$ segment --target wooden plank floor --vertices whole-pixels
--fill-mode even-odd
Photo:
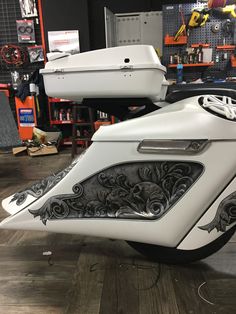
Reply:
[[[209,313],[231,314],[236,313],[236,236],[222,250],[203,261],[186,266],[168,266],[150,262],[136,252],[123,241],[118,241],[73,235],[54,234],[42,232],[16,231],[0,230],[0,313],[16,314],[57,314],[61,313],[72,314],[152,314],[160,313],[169,314],[200,314]],[[14,157],[9,154],[0,155],[0,200],[47,175],[68,165],[71,161],[69,153],[61,153],[60,155],[34,158],[26,157]],[[213,304],[208,303],[199,297],[198,290],[199,286],[205,282],[200,291],[202,296]],[[42,254],[46,251],[52,251],[52,260]],[[4,217],[4,212],[0,207],[0,219]]]

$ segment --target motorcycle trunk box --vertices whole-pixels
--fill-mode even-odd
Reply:
[[[154,102],[160,100],[160,95],[166,94],[166,82],[164,76],[166,69],[161,63],[153,47],[146,45],[125,46],[96,50],[73,55],[69,55],[65,53],[57,53],[55,56],[51,55],[45,69],[39,70],[43,75],[47,95],[76,101],[80,101],[85,98],[130,98],[134,97],[139,98],[147,97]]]

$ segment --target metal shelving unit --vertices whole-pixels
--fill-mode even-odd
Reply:
[[[65,99],[55,98],[49,98],[49,101],[50,125],[54,125],[58,127],[61,131],[63,136],[63,144],[68,145],[72,145],[72,155],[73,158],[77,151],[77,145],[81,146],[86,147],[90,144],[91,138],[94,132],[94,114],[93,109],[83,105],[81,105]],[[64,114],[59,119],[59,114],[60,110],[63,110]],[[66,117],[66,112],[70,109],[70,117]],[[80,133],[80,136],[77,134]]]
[[[86,106],[82,106],[74,104],[72,110],[72,159],[77,153],[77,147],[78,143],[83,145],[82,146],[86,148],[91,144],[91,139],[95,131],[94,124],[94,110],[91,108]],[[81,122],[77,121],[77,119],[78,113],[83,109],[87,109],[88,113],[88,122]],[[78,134],[79,131],[79,136]]]

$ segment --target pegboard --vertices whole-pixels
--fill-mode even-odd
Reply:
[[[22,18],[20,9],[19,0],[0,0],[0,30],[1,28],[0,37],[0,48],[6,44],[12,44],[27,48],[25,47],[36,45],[34,44],[26,44],[28,43],[20,44],[18,42],[17,35],[16,20],[21,20]],[[7,65],[0,56],[0,83],[11,83],[11,71],[17,70],[20,74],[20,75],[32,73],[35,70],[43,67],[43,62],[30,64],[32,63],[27,62],[26,65],[17,67],[14,65]],[[41,38],[39,22],[39,18],[29,18],[34,20],[36,43],[37,45],[41,45]]]
[[[170,55],[173,54],[181,49],[183,51],[192,46],[190,44],[201,43],[208,43],[213,50],[212,61],[215,62],[214,66],[197,68],[198,67],[184,68],[184,79],[188,81],[199,78],[208,76],[213,77],[223,78],[227,76],[236,76],[236,69],[231,67],[230,56],[232,52],[227,51],[227,59],[223,61],[223,55],[225,51],[216,51],[216,46],[226,44],[232,44],[233,40],[232,36],[228,37],[225,37],[225,43],[222,29],[217,33],[213,33],[210,28],[217,23],[221,25],[227,20],[228,16],[225,14],[225,18],[221,18],[211,13],[209,19],[205,25],[206,26],[191,29],[189,33],[188,41],[187,45],[181,45],[167,46],[163,43],[163,58],[162,62],[167,67],[169,63]],[[174,36],[182,24],[180,9],[182,10],[186,25],[190,18],[193,8],[201,8],[205,3],[197,3],[195,4],[185,4],[163,5],[163,32],[164,36],[167,34]],[[176,78],[176,69],[168,69],[167,78]],[[215,63],[217,53],[219,57],[219,62]]]

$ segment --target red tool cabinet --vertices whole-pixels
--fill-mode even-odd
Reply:
[[[37,124],[36,112],[35,105],[35,100],[33,96],[28,96],[23,103],[19,98],[15,97],[16,112],[17,116],[18,129],[21,140],[25,140],[32,139],[34,125],[35,127]]]

